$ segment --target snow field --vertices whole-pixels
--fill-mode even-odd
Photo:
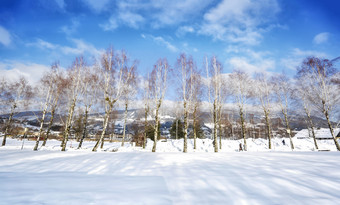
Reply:
[[[267,151],[263,142],[250,140],[248,147],[253,151],[245,152],[234,152],[238,147],[238,141],[233,143],[224,140],[222,152],[213,154],[210,140],[200,140],[199,151],[186,153],[180,153],[181,141],[158,142],[157,153],[151,153],[152,142],[148,141],[148,146],[146,151],[133,147],[129,143],[123,148],[119,148],[117,152],[104,152],[120,145],[120,143],[107,143],[102,151],[95,152],[90,152],[94,142],[86,142],[83,150],[76,150],[68,145],[68,151],[60,152],[60,141],[49,141],[46,147],[36,152],[32,151],[34,142],[26,141],[24,149],[20,150],[22,141],[10,139],[5,147],[0,147],[0,204],[339,204],[340,198],[340,156],[339,152],[305,152],[313,146],[307,144],[305,139],[294,139],[299,151],[291,152],[286,138],[287,149],[280,143],[282,139],[274,139],[275,151]],[[332,149],[332,141],[326,141],[321,145],[328,149]],[[77,143],[72,141],[72,146],[76,147]]]

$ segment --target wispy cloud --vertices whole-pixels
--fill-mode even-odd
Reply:
[[[163,38],[164,37],[159,36],[155,36],[147,34],[141,34],[141,37],[145,39],[150,39],[152,40],[159,45],[166,47],[166,48],[172,52],[178,52],[179,50],[176,46],[171,43]]]
[[[3,77],[10,81],[18,80],[20,76],[23,76],[27,78],[31,84],[36,84],[41,78],[44,73],[45,72],[49,70],[49,66],[44,65],[40,64],[26,62],[10,61],[3,61],[1,62],[0,63],[0,73],[1,71]]]
[[[5,46],[9,46],[11,43],[11,35],[8,30],[7,31],[4,27],[0,26],[0,43],[4,45]]]
[[[99,13],[107,9],[108,8],[107,6],[110,2],[110,0],[82,0],[89,6],[87,7],[91,8],[94,12]]]
[[[55,44],[45,41],[41,39],[37,39],[36,41],[31,43],[27,43],[26,46],[32,46],[37,47],[41,49],[56,50],[58,50],[67,55],[69,54],[80,55],[87,53],[96,57],[97,57],[103,53],[103,50],[99,50],[93,46],[93,45],[86,42],[81,39],[70,39],[70,40],[74,45],[74,47],[66,46]]]
[[[303,59],[309,56],[315,56],[321,58],[326,58],[327,56],[327,54],[322,52],[311,50],[302,50],[298,48],[295,48],[290,51],[290,53],[284,58],[280,59],[280,64],[284,66],[284,68],[286,68],[292,70],[296,70],[297,67],[302,64]]]
[[[276,0],[261,0],[257,1],[253,0],[241,0],[237,1],[229,0],[224,0],[213,8],[208,11],[204,16],[204,21],[202,24],[199,32],[202,34],[211,36],[215,39],[237,43],[242,43],[250,45],[258,44],[262,38],[262,33],[268,31],[268,28],[273,28],[272,23],[280,9]]]
[[[187,34],[188,33],[194,33],[195,31],[195,29],[191,26],[182,26],[177,29],[176,34],[177,37],[181,37]]]
[[[313,40],[314,45],[315,44],[319,44],[326,43],[328,41],[330,34],[327,32],[322,32],[324,33],[320,33],[315,36]]]
[[[80,24],[78,20],[76,19],[72,19],[71,21],[71,25],[66,25],[61,27],[61,31],[67,35],[69,36],[76,32],[76,31]]]

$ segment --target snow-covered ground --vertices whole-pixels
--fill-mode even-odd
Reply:
[[[266,147],[267,140],[248,140],[248,152],[236,152],[239,141],[224,140],[222,151],[218,153],[213,153],[211,140],[198,140],[198,150],[194,153],[192,149],[192,140],[189,141],[189,153],[182,153],[182,141],[168,140],[157,144],[157,153],[151,153],[152,141],[148,142],[147,151],[131,146],[128,142],[124,148],[120,148],[120,143],[106,143],[104,149],[97,152],[90,152],[94,142],[85,142],[83,150],[75,150],[76,142],[68,142],[68,149],[65,153],[60,151],[60,141],[48,141],[47,147],[36,152],[32,151],[34,142],[26,140],[21,151],[22,141],[10,139],[5,147],[0,147],[0,204],[340,204],[340,152],[321,152],[313,151],[313,141],[306,139],[293,139],[297,150],[292,152],[289,147],[289,142],[286,138],[286,146],[282,146],[282,139],[273,139],[274,151],[268,151]],[[333,141],[319,141],[321,149],[336,150]],[[119,148],[117,152],[109,152],[115,148]]]

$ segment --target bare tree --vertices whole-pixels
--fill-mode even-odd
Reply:
[[[143,84],[143,92],[144,110],[144,136],[143,145],[143,149],[145,149],[147,141],[147,133],[148,123],[148,119],[147,119],[149,114],[150,108],[150,78],[149,74],[148,74],[146,79],[144,79]]]
[[[272,90],[273,92],[272,86],[264,73],[257,73],[256,76],[256,84],[255,89],[256,95],[258,98],[260,102],[260,104],[264,113],[265,120],[266,124],[268,143],[268,148],[271,149],[272,147],[271,139],[272,137],[272,132],[270,118],[270,112],[272,97]]]
[[[55,74],[55,69],[53,68],[57,67],[57,64],[56,63],[51,66],[51,71],[47,73],[45,73],[41,80],[41,87],[37,88],[40,90],[40,94],[45,97],[45,101],[44,102],[42,116],[40,120],[39,118],[40,123],[40,127],[38,136],[37,137],[35,145],[33,150],[36,151],[38,150],[39,142],[43,132],[43,126],[45,121],[45,117],[49,107],[51,103],[53,91],[55,89],[54,87],[58,84],[56,84],[54,76]]]
[[[82,120],[83,121],[82,130],[82,135],[80,139],[80,141],[78,145],[79,150],[82,146],[83,142],[87,135],[88,131],[88,118],[92,108],[96,103],[99,96],[98,97],[99,89],[98,91],[99,83],[99,78],[98,74],[99,70],[98,66],[95,64],[94,66],[90,67],[86,67],[84,68],[82,86],[81,96],[80,101],[82,102],[84,109],[84,116]]]
[[[304,89],[306,95],[306,99],[313,105],[315,109],[323,114],[327,121],[328,126],[336,147],[339,152],[340,150],[340,146],[335,136],[334,130],[332,124],[330,120],[332,118],[331,114],[334,107],[339,105],[340,101],[339,90],[338,85],[332,82],[332,76],[336,74],[336,70],[333,65],[332,62],[327,59],[321,59],[314,57],[308,57],[303,61],[302,65],[298,68],[297,72],[297,76],[299,80],[303,81],[306,89]]]
[[[169,67],[168,63],[166,59],[159,59],[157,63],[155,64],[153,69],[151,73],[150,90],[151,97],[154,101],[155,118],[154,133],[154,142],[152,150],[152,152],[156,152],[157,141],[160,137],[158,132],[159,128],[159,110],[162,104],[165,94],[167,86],[167,75],[169,68]]]
[[[190,86],[192,94],[192,109],[193,123],[194,149],[198,148],[197,147],[197,130],[199,125],[198,122],[199,114],[200,110],[201,100],[203,92],[202,81],[201,76],[198,71],[196,71],[194,70],[190,80],[191,85]]]
[[[103,129],[100,137],[91,151],[97,151],[99,144],[104,142],[104,138],[109,121],[109,117],[113,110],[115,103],[122,97],[123,88],[129,84],[132,76],[132,72],[136,69],[135,60],[132,65],[129,65],[129,61],[124,51],[117,54],[114,52],[113,48],[109,48],[102,56],[101,62],[102,74],[101,72],[102,77],[101,82],[102,80],[103,86],[102,84],[104,95],[104,102],[105,112],[103,124]]]
[[[243,71],[237,70],[235,70],[230,76],[230,86],[232,94],[239,110],[240,119],[241,125],[241,137],[243,138],[244,142],[244,150],[247,151],[246,130],[245,122],[246,116],[246,106],[252,94],[250,85],[252,85],[251,79],[250,79],[248,74]]]
[[[44,82],[51,81],[56,84],[52,87],[52,89],[51,98],[49,108],[50,106],[50,119],[44,140],[42,146],[45,146],[51,130],[54,120],[55,115],[57,108],[60,103],[60,98],[62,98],[62,101],[65,100],[65,96],[61,96],[61,94],[66,92],[66,88],[70,87],[69,86],[69,81],[65,78],[64,73],[59,68],[59,63],[56,63],[52,65],[52,67],[51,74],[49,79],[44,79],[43,83]]]
[[[128,77],[125,75],[130,75],[129,80],[129,81],[126,86],[123,87],[122,101],[123,101],[125,107],[124,118],[123,137],[122,141],[121,146],[125,146],[124,145],[126,134],[127,118],[129,101],[130,103],[135,97],[137,93],[137,76],[136,69],[129,70],[125,69],[124,71],[124,78]],[[125,73],[126,72],[131,72],[129,73]]]
[[[69,136],[70,129],[71,129],[74,112],[76,105],[81,89],[81,85],[82,77],[83,77],[82,72],[84,68],[86,65],[85,61],[83,57],[77,57],[73,63],[73,64],[71,68],[68,72],[68,78],[70,78],[69,95],[69,105],[67,117],[65,123],[65,129],[63,133],[63,137],[61,145],[62,148],[61,151],[66,151],[66,146]]]
[[[293,84],[289,78],[284,74],[282,74],[272,77],[272,82],[275,94],[277,100],[276,101],[279,105],[281,109],[281,111],[283,115],[286,127],[286,131],[290,139],[290,145],[292,150],[294,150],[294,146],[292,136],[292,132],[290,128],[289,115],[290,108],[289,105],[291,105],[292,92],[293,92],[292,84]]]
[[[214,152],[218,152],[217,132],[218,126],[218,111],[221,101],[221,85],[222,87],[221,80],[221,73],[222,69],[221,65],[217,60],[215,56],[213,56],[211,60],[210,67],[207,58],[206,59],[205,64],[207,73],[208,87],[208,96],[209,104],[213,103],[212,104],[212,108],[211,110],[213,121],[214,127],[213,131],[214,137]]]
[[[195,69],[195,65],[191,56],[189,59],[184,53],[182,54],[181,54],[177,61],[177,67],[179,72],[181,91],[183,103],[184,125],[184,137],[183,152],[186,153],[187,151],[187,144],[188,132],[187,132],[189,124],[189,119],[188,121],[190,107],[192,106],[193,90],[192,88],[193,84],[193,73]]]
[[[18,108],[20,109],[23,105],[27,107],[29,103],[29,101],[33,96],[32,87],[29,85],[27,80],[22,76],[18,79],[18,80],[12,83],[3,83],[4,88],[2,88],[2,90],[1,97],[6,104],[10,106],[10,110],[9,117],[5,126],[5,130],[2,143],[2,147],[6,145],[6,139],[13,120],[13,116]]]

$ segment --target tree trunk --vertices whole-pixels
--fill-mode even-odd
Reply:
[[[338,152],[339,150],[340,152],[340,146],[338,142],[334,133],[334,132],[333,128],[329,119],[329,115],[327,110],[324,109],[324,113],[327,120],[328,126],[329,128],[333,139],[336,147]]]
[[[155,121],[156,125],[155,123],[154,138],[154,142],[152,150],[152,152],[156,152],[156,148],[158,137],[158,123],[159,119],[158,118],[158,114],[160,106],[160,102],[157,106],[156,110]]]
[[[82,146],[83,142],[86,137],[87,133],[87,127],[88,115],[89,109],[86,105],[85,111],[85,115],[83,121],[84,126],[83,127],[83,131],[82,136],[81,138],[77,149],[80,149]]]
[[[75,107],[76,101],[76,99],[73,99],[72,105],[71,105],[68,117],[66,122],[65,129],[63,137],[63,140],[61,146],[62,144],[62,150],[60,151],[66,151],[66,145],[68,140],[69,134],[69,132],[71,128],[71,124],[72,120]]]
[[[17,107],[15,101],[12,107],[11,112],[11,113],[9,117],[8,123],[7,123],[3,139],[2,144],[2,146],[5,146],[6,144],[6,140],[9,130],[10,126],[12,122],[15,108]]]
[[[196,145],[197,133],[197,129],[196,125],[197,127],[196,122],[196,108],[197,110],[196,106],[195,106],[193,114],[193,125],[194,139],[194,150],[196,150]]]
[[[244,125],[245,123],[243,110],[240,106],[240,112],[241,128],[241,134],[244,141],[244,151],[247,151],[247,145],[246,138],[245,129],[245,125]]]
[[[176,117],[176,140],[178,140],[178,119]]]
[[[217,136],[217,108],[216,101],[215,99],[213,106],[213,119],[214,123],[213,121],[214,125],[214,142],[213,140],[214,144],[214,152],[218,152]]]
[[[264,109],[265,116],[266,126],[267,128],[268,142],[269,143],[268,146],[269,149],[272,149],[271,140],[271,128],[269,118],[269,111],[265,110]]]
[[[282,108],[282,112],[284,116],[285,120],[286,127],[288,135],[289,135],[290,141],[291,149],[294,150],[294,145],[292,139],[292,134],[289,123],[287,112],[285,112]]]
[[[104,139],[105,134],[109,119],[109,114],[110,116],[111,112],[113,106],[110,103],[109,110],[105,113],[104,122],[103,130],[100,137],[97,141],[95,145],[92,150],[92,151],[96,152],[94,151],[97,151],[98,148],[100,143],[105,140]]]
[[[57,108],[53,107],[51,111],[51,118],[49,123],[48,128],[46,132],[46,137],[44,139],[42,146],[46,146],[47,140],[49,136],[53,122],[54,118],[55,110]]]
[[[123,136],[121,145],[123,148],[124,144],[126,132],[126,128],[127,118],[128,107],[128,104],[126,102],[125,107],[124,121]]]
[[[184,143],[183,152],[186,153],[187,151],[187,137],[188,121],[188,117],[187,104],[185,100],[184,102]]]
[[[37,138],[35,146],[33,150],[36,151],[38,150],[39,143],[43,130],[43,125],[44,123],[47,110],[50,100],[51,96],[50,92],[51,90],[51,86],[50,86],[48,91],[46,99],[44,108],[42,118],[40,124],[39,134]]]
[[[304,109],[307,117],[307,121],[309,125],[309,126],[311,129],[314,142],[315,147],[318,151],[318,145],[316,139],[316,137],[314,129],[314,125],[312,119],[308,110],[306,106],[307,105],[304,105]]]
[[[218,128],[219,132],[218,130],[219,136],[219,148],[222,149],[222,133],[221,118],[221,113],[222,115],[221,110],[220,107],[218,112],[219,114],[218,124]]]
[[[143,148],[144,149],[145,149],[147,140],[147,128],[148,124],[147,119],[148,109],[146,105],[145,112],[145,116],[144,129],[145,133],[144,133]]]

